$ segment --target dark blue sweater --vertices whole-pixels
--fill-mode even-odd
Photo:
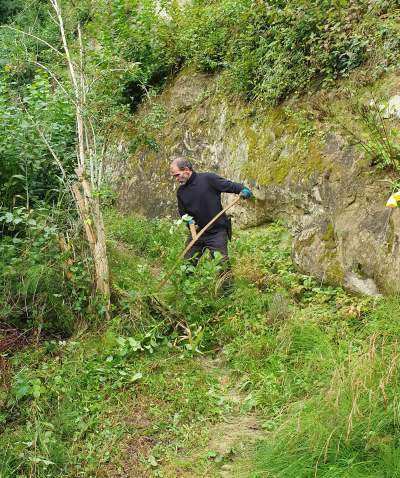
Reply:
[[[178,207],[180,216],[187,214],[193,217],[197,225],[202,228],[216,215],[222,210],[221,199],[221,192],[239,194],[244,187],[242,184],[233,182],[225,179],[213,173],[199,173],[193,172],[191,176],[187,182],[179,187],[177,191]],[[210,228],[207,232],[227,228],[228,226],[228,219],[224,213]]]

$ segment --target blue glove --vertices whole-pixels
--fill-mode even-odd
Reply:
[[[253,195],[251,191],[246,187],[244,187],[240,192],[240,196],[244,198],[244,199],[248,199],[252,197]]]
[[[193,217],[187,214],[184,214],[181,219],[186,225],[194,224],[194,220]]]

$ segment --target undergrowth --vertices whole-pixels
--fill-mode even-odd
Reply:
[[[142,99],[163,88],[169,78],[186,64],[206,72],[223,72],[223,86],[249,100],[256,99],[265,104],[275,104],[306,89],[332,87],[338,79],[345,78],[360,65],[367,65],[370,81],[399,65],[398,2],[394,0],[319,0],[302,1],[220,0],[186,2],[182,5],[173,0],[158,1],[154,0],[117,0],[110,2],[84,0],[78,5],[64,5],[69,28],[74,31],[79,20],[83,26],[83,33],[88,45],[90,64],[97,69],[106,65],[113,67],[113,75],[98,79],[96,90],[102,102],[125,103],[134,111]],[[38,51],[51,57],[51,53],[41,44],[31,39],[24,49],[18,36],[5,29],[2,35],[5,47],[0,52],[7,68],[19,82],[31,79],[32,71],[31,59]],[[23,28],[32,23],[36,35],[54,43],[54,26],[46,14],[47,6],[38,0],[34,0],[11,18],[15,25]],[[41,12],[35,19],[35,10]]]
[[[220,269],[218,259],[203,258],[197,268],[189,274],[186,265],[179,266],[164,289],[158,285],[174,264],[184,244],[186,229],[171,222],[121,216],[109,211],[107,218],[108,237],[114,288],[114,318],[97,332],[82,329],[69,341],[51,340],[10,356],[10,378],[1,391],[0,477],[111,476],[123,462],[124,444],[131,443],[138,448],[134,466],[145,476],[175,476],[182,469],[193,476],[218,476],[219,463],[212,461],[207,445],[210,426],[228,413],[232,404],[224,400],[215,377],[197,362],[205,354],[222,354],[243,397],[241,413],[258,413],[268,439],[259,442],[254,455],[247,457],[242,476],[311,477],[398,476],[398,338],[400,324],[397,299],[358,298],[347,295],[342,289],[326,286],[293,270],[290,252],[290,238],[281,223],[238,233],[231,244],[232,265],[235,278],[234,292],[226,297],[217,286]]]

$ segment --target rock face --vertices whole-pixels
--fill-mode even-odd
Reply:
[[[251,188],[255,196],[255,201],[242,203],[234,208],[233,215],[237,227],[252,227],[280,218],[286,220],[293,233],[293,260],[300,270],[318,277],[324,282],[341,285],[357,293],[373,295],[398,291],[400,228],[398,212],[384,208],[390,189],[389,179],[370,166],[362,151],[349,144],[340,129],[328,121],[323,107],[330,99],[316,96],[264,112],[220,94],[215,79],[203,74],[184,72],[156,101],[157,108],[162,106],[166,114],[165,125],[153,133],[157,148],[141,147],[131,158],[126,181],[120,192],[119,205],[122,210],[139,212],[149,216],[176,215],[175,186],[169,177],[169,163],[175,156],[183,156],[192,160],[197,170],[214,171],[230,179],[243,182]],[[150,110],[148,104],[140,114],[148,115]]]

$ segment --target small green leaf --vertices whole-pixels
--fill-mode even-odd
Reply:
[[[134,351],[140,350],[144,350],[143,349],[141,345],[140,342],[131,337],[128,337],[128,341],[131,347]]]
[[[147,460],[150,465],[154,467],[157,467],[158,465],[158,463],[156,459],[153,455],[150,455]]]
[[[138,372],[134,374],[131,379],[131,382],[135,382],[139,380],[143,377],[143,374],[139,372]]]

